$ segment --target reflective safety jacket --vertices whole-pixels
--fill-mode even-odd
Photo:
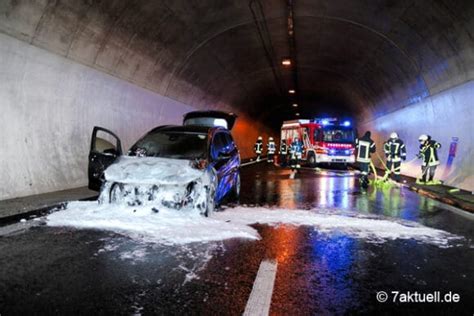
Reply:
[[[441,148],[441,144],[435,141],[430,139],[424,144],[420,145],[420,149],[419,156],[422,158],[423,162],[422,161],[423,166],[434,166],[439,165],[440,162],[438,157],[437,150],[437,149]]]
[[[299,141],[293,141],[291,144],[290,149],[291,156],[299,159],[302,157],[303,148],[303,144],[302,142],[298,140]]]
[[[254,149],[257,154],[261,154],[263,149],[263,141],[259,140],[258,139],[254,146]]]
[[[270,141],[267,145],[267,148],[268,154],[275,154],[276,149],[276,145],[275,145],[274,141]]]
[[[356,159],[357,162],[368,163],[370,162],[370,155],[376,151],[376,147],[374,141],[368,135],[367,138],[364,134],[364,137],[356,139],[357,156]]]
[[[391,139],[387,140],[384,144],[384,152],[387,159],[387,161],[398,162],[399,162],[403,159],[404,161],[406,157],[406,147],[402,140],[398,138],[396,139]]]
[[[288,151],[287,144],[282,142],[280,146],[280,152],[278,152],[282,155],[287,155]]]

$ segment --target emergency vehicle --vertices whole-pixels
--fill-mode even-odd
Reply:
[[[311,167],[321,163],[338,164],[346,164],[355,162],[355,143],[356,134],[355,130],[351,125],[350,121],[341,122],[335,118],[329,119],[316,119],[312,120],[304,119],[284,121],[281,130],[281,139],[285,139],[289,145],[297,135],[303,143],[304,149],[302,159],[306,161]]]

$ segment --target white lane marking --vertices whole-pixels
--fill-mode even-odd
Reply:
[[[265,260],[261,262],[261,263],[249,298],[243,315],[246,316],[265,316],[269,315],[270,308],[274,285],[277,269],[277,262],[274,260]]]

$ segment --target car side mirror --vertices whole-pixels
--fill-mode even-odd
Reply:
[[[231,155],[227,153],[223,152],[219,152],[218,155],[218,160],[225,160],[230,159]]]

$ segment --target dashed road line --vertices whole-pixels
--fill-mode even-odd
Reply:
[[[249,298],[243,315],[246,316],[265,316],[269,315],[271,302],[273,291],[275,279],[277,271],[277,262],[274,260],[265,260],[261,262],[261,263]]]

